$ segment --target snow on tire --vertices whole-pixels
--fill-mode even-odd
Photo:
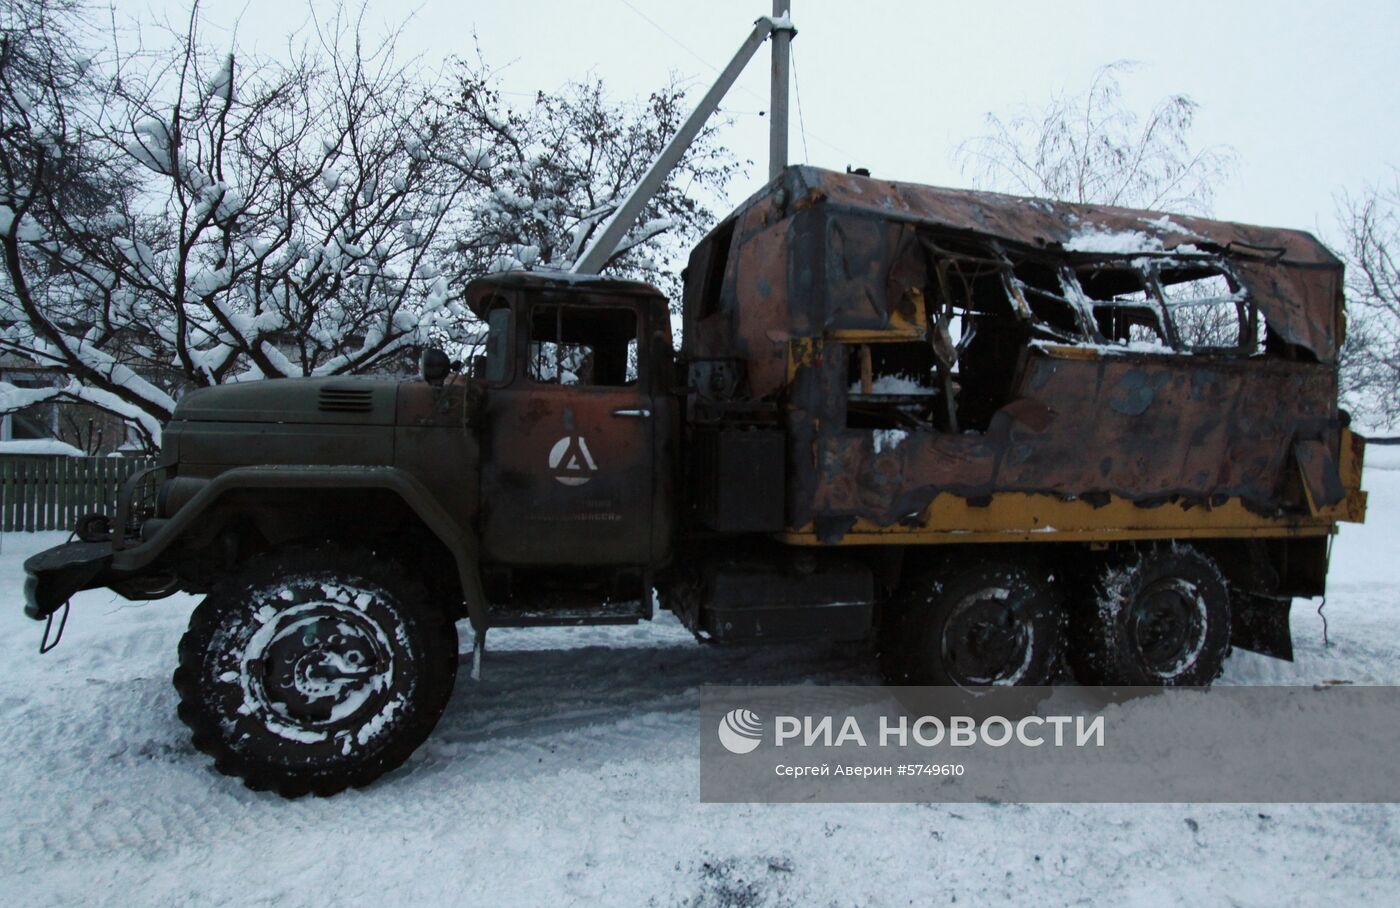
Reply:
[[[1220,675],[1229,647],[1231,618],[1227,585],[1215,562],[1191,545],[1171,544],[1136,550],[1129,557],[1106,562],[1099,571],[1090,595],[1076,607],[1071,624],[1071,660],[1080,683],[1103,685],[1150,686],[1207,685]]]
[[[216,589],[196,608],[180,645],[180,664],[173,680],[180,695],[179,717],[192,729],[195,747],[213,756],[220,772],[241,777],[251,789],[274,789],[285,796],[326,795],[367,784],[401,764],[429,734],[446,706],[455,676],[457,651],[455,624],[430,606],[422,586],[403,577],[394,564],[376,561],[372,555],[327,549],[282,551],[257,559]]]

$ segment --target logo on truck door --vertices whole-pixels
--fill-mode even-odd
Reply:
[[[598,469],[584,437],[570,435],[559,439],[550,451],[548,460],[551,473],[559,483],[570,486],[580,486],[587,482]]]

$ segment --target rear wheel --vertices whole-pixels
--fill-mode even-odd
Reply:
[[[1139,686],[1207,685],[1220,675],[1229,648],[1230,610],[1227,586],[1215,562],[1195,548],[1176,544],[1137,550],[1130,556],[1103,564],[1090,594],[1077,605],[1071,627],[1072,660],[1077,678],[1085,684]]]
[[[964,687],[1048,684],[1057,669],[1060,651],[1060,609],[1049,582],[1028,566],[1002,562],[989,562],[943,571],[932,571],[908,580],[896,598],[896,623],[881,630],[881,669],[891,683],[919,685],[955,685]]]
[[[295,549],[257,558],[235,577],[217,587],[195,610],[180,646],[180,664],[173,680],[180,695],[179,717],[192,729],[195,746],[213,756],[220,772],[241,777],[251,789],[274,789],[285,796],[326,795],[366,784],[403,763],[431,731],[448,702],[456,672],[457,644],[454,622],[429,605],[423,586],[404,577],[394,564],[376,560],[371,553]]]

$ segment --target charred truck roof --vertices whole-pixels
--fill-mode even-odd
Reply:
[[[723,423],[743,412],[762,422],[765,403],[788,434],[788,541],[907,541],[957,513],[954,525],[1002,527],[993,493],[1048,494],[1075,504],[1066,530],[1125,519],[1087,513],[1107,504],[1244,507],[1254,516],[1309,515],[1342,503],[1335,360],[1343,335],[1342,264],[1310,234],[1138,210],[1073,204],[900,183],[795,166],[739,208],[694,248],[686,273],[684,350],[701,393],[697,413]]]
[[[603,305],[620,297],[656,298],[664,306],[666,302],[664,295],[652,285],[638,281],[609,278],[593,275],[574,275],[563,272],[504,272],[476,279],[468,285],[465,295],[468,306],[480,318],[485,319],[487,312],[498,298],[513,292],[529,293],[533,298],[546,298],[551,295],[568,294],[570,304],[586,303],[590,300]]]

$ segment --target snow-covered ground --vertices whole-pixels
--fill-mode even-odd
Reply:
[[[463,681],[433,738],[408,765],[363,792],[291,802],[244,789],[190,747],[169,680],[192,598],[134,605],[103,591],[78,596],[63,644],[47,657],[36,653],[40,627],[21,616],[21,559],[62,536],[10,534],[0,544],[0,904],[271,904],[900,905],[1025,902],[1151,905],[1400,904],[1400,808],[1389,805],[710,805],[698,803],[697,691],[700,684],[870,681],[867,667],[832,646],[726,650],[699,647],[669,615],[635,628],[494,632],[483,682]],[[1325,649],[1315,603],[1296,603],[1292,627],[1299,657],[1291,665],[1240,652],[1231,657],[1223,683],[1400,682],[1400,448],[1368,450],[1369,524],[1344,528],[1337,542],[1326,609],[1331,647]]]

